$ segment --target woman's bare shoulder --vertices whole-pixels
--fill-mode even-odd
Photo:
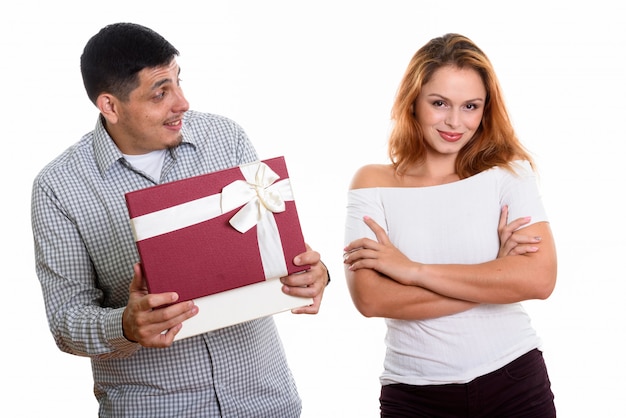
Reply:
[[[397,185],[397,180],[394,167],[388,164],[370,164],[361,167],[355,172],[350,185],[350,189],[356,189],[380,187],[393,187]]]

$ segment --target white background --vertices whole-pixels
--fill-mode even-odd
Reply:
[[[35,274],[30,223],[30,186],[42,166],[93,128],[98,114],[85,95],[79,71],[79,57],[85,42],[105,24],[128,20],[154,28],[180,50],[183,86],[193,109],[230,116],[245,128],[263,159],[284,154],[288,163],[306,240],[321,253],[334,274],[319,316],[276,315],[304,404],[303,417],[378,417],[378,381],[384,352],[382,320],[361,318],[353,307],[343,279],[342,255],[345,194],[354,170],[365,163],[385,162],[390,105],[403,72],[415,50],[431,38],[452,31],[470,36],[490,57],[498,73],[517,132],[538,161],[545,204],[551,218],[560,257],[557,289],[547,301],[525,303],[544,342],[545,355],[561,417],[616,417],[626,415],[623,402],[624,350],[624,257],[626,253],[624,218],[625,65],[626,13],[623,3],[602,0],[591,2],[561,1],[494,2],[485,1],[215,1],[191,2],[134,1],[78,2],[62,0],[34,2],[25,0],[3,10],[0,20],[2,149],[2,276],[3,299],[0,306],[3,322],[1,368],[4,388],[0,394],[0,415],[15,417],[63,416],[67,418],[97,416],[89,360],[59,352],[48,331],[39,285]]]

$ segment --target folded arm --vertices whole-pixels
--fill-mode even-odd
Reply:
[[[353,302],[361,314],[368,317],[383,317],[401,319],[425,319],[454,314],[472,308],[485,299],[472,300],[462,293],[462,287],[446,295],[429,288],[403,283],[401,279],[395,280],[379,272],[373,268],[358,268],[355,261],[351,263],[350,260],[357,260],[355,252],[361,248],[348,246],[345,255],[345,274]],[[544,227],[526,229],[522,227],[530,222],[530,217],[520,218],[508,223],[508,207],[504,206],[502,210],[498,228],[500,243],[498,258],[527,255],[539,252],[542,235],[535,235],[536,229],[544,230]],[[554,245],[548,228],[548,241],[547,258],[549,264],[555,263]],[[466,266],[453,267],[447,266],[436,266],[443,269],[449,268],[453,273],[462,274]],[[412,263],[400,254],[396,254],[401,263],[408,263],[407,269],[413,268]],[[554,280],[547,278],[548,287],[554,286]],[[382,240],[387,237],[380,229],[379,236],[382,232]],[[478,270],[481,267],[472,267]],[[377,229],[374,222],[373,228]]]
[[[456,299],[476,303],[511,303],[531,299],[545,299],[552,293],[556,280],[556,253],[552,235],[548,222],[540,222],[522,228],[520,233],[528,237],[542,237],[532,246],[535,250],[519,255],[513,255],[478,264],[424,264],[410,260],[391,244],[384,230],[370,218],[363,219],[376,235],[376,240],[362,238],[354,241],[346,247],[347,255],[344,260],[350,271],[355,272],[365,269],[375,271],[403,285],[423,288],[447,298]]]
[[[555,247],[548,222],[540,222],[524,228],[524,232],[529,235],[541,236],[540,250],[536,252],[501,258],[489,262],[472,265],[429,265],[416,263],[411,269],[411,273],[403,278],[408,283],[427,288],[443,295],[481,303],[512,303],[532,299],[547,299],[555,288],[557,268]]]
[[[477,305],[476,303],[465,301],[444,296],[420,287],[402,284],[372,269],[364,268],[351,270],[346,263],[345,272],[348,286],[354,305],[361,314],[367,317],[380,317],[409,320],[414,319],[427,319],[449,315],[467,310]]]

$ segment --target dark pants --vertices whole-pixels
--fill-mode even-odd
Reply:
[[[418,386],[402,384],[386,385],[382,387],[380,399],[381,417],[386,418],[408,417],[412,418],[475,417],[489,417],[506,418],[517,417],[550,418],[556,417],[556,413],[551,386],[542,353],[536,349],[529,352],[496,371],[477,378],[466,384],[454,384]]]

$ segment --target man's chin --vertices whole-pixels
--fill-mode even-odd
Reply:
[[[182,142],[183,139],[182,134],[180,134],[169,144],[168,144],[167,148],[170,149],[178,147]]]

